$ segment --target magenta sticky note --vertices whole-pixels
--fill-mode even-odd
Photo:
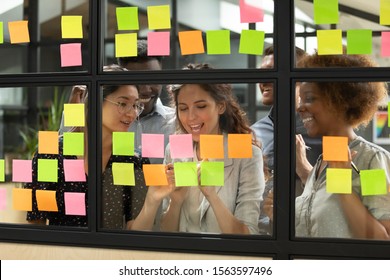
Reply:
[[[164,152],[165,148],[164,141],[164,134],[142,134],[141,140],[142,142],[142,155],[143,157],[156,158],[164,158]]]
[[[82,159],[64,159],[63,161],[65,180],[67,182],[84,182],[86,181],[86,177],[84,165],[84,160]]]
[[[65,192],[64,194],[65,210],[65,214],[68,215],[74,215],[85,216],[86,214],[85,193],[71,192]]]
[[[170,135],[169,138],[171,157],[172,158],[192,158],[193,156],[193,145],[192,134],[180,134],[178,135]]]
[[[25,182],[27,183],[32,182],[32,160],[20,160],[14,159],[12,162],[12,181],[15,182]]]
[[[256,6],[254,2],[256,1],[241,0],[239,1],[240,9],[240,22],[243,23],[250,23],[263,22],[264,16],[264,12],[262,11],[264,10],[259,7],[260,3],[259,0]]]
[[[147,36],[148,50],[148,56],[169,56],[170,54],[170,32],[149,32]]]
[[[0,188],[0,210],[6,210],[6,201],[7,203],[6,190],[8,189],[4,188]]]
[[[381,35],[381,54],[384,57],[389,57],[390,55],[390,32],[382,32]]]
[[[83,65],[82,64],[81,43],[71,43],[67,44],[62,44],[60,45],[61,63],[61,67],[79,66]]]

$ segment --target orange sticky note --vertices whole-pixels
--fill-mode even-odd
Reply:
[[[206,159],[204,158],[211,159],[223,159],[224,157],[224,152],[223,135],[200,135],[200,154],[201,158]]]
[[[165,165],[163,164],[145,164],[143,165],[143,169],[145,180],[145,182],[147,186],[166,186],[169,184],[168,183],[165,171]]]
[[[58,212],[58,208],[56,198],[56,191],[42,190],[38,190],[36,191],[36,195],[38,210],[41,211],[47,211]]]
[[[38,153],[43,154],[58,154],[59,149],[58,142],[58,132],[56,131],[39,131],[38,136]]]
[[[28,26],[28,21],[12,21],[14,22],[9,22],[8,25],[10,36],[10,40],[11,44],[24,43],[29,43],[30,41],[29,31]]]
[[[178,33],[181,52],[182,55],[199,54],[203,53],[205,52],[203,40],[202,36],[202,32],[199,30],[196,30],[192,31],[183,31]]]
[[[12,192],[13,204],[13,208],[14,210],[27,211],[32,211],[32,191],[31,189],[13,188]]]
[[[251,158],[252,156],[252,138],[251,134],[228,134],[228,157],[231,158]]]
[[[348,161],[348,138],[346,137],[342,137],[324,136],[323,139],[323,160],[326,161]]]

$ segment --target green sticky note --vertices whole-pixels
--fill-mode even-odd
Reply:
[[[4,43],[4,35],[3,26],[3,22],[0,22],[0,44]]]
[[[213,31],[206,31],[207,53],[210,55],[229,54],[231,53],[230,40],[230,31],[228,30],[217,30]]]
[[[84,154],[84,133],[82,132],[64,132],[63,135],[63,153],[64,155],[68,155],[83,156]]]
[[[362,194],[363,196],[376,195],[386,195],[387,193],[387,186],[386,175],[385,170],[381,169],[374,169],[372,170],[361,170],[360,173],[361,188]]]
[[[147,6],[148,28],[151,30],[166,29],[170,29],[171,27],[170,14],[170,6],[168,5],[164,5],[160,6]]]
[[[204,186],[223,186],[224,184],[224,162],[202,162],[201,165],[201,185]]]
[[[134,132],[113,132],[113,155],[132,156],[134,156],[134,138],[135,136]]]
[[[329,193],[334,193],[351,194],[352,192],[352,170],[350,169],[332,168],[327,168],[326,173],[326,191]]]
[[[5,180],[5,163],[4,159],[0,159],[0,182],[4,182]]]
[[[85,125],[85,117],[84,104],[80,103],[78,104],[64,104],[64,126],[67,127],[84,127]]]
[[[337,24],[339,21],[339,15],[338,0],[314,0],[314,20],[315,24]]]
[[[197,186],[199,185],[198,181],[197,168],[197,164],[194,162],[177,162],[175,163],[174,164],[174,170],[176,187],[193,186]]]
[[[38,159],[38,182],[58,182],[58,160],[56,159]]]
[[[370,30],[348,30],[347,33],[347,54],[371,54],[372,52],[372,31]]]
[[[117,7],[116,9],[116,13],[118,30],[139,30],[138,9],[138,7]]]
[[[133,57],[137,56],[137,34],[135,33],[127,33],[125,34],[115,34],[115,57]]]
[[[72,39],[79,38],[83,38],[82,21],[82,16],[62,16],[61,19],[62,37],[63,39],[68,38]]]
[[[390,1],[388,0],[380,0],[380,24],[383,25],[390,25]]]
[[[317,30],[317,34],[318,54],[321,55],[329,55],[342,54],[343,51],[342,46],[342,31],[340,30]]]
[[[388,108],[387,106],[388,110],[387,119],[388,127],[390,127],[390,121],[388,119],[390,115],[390,102],[388,102]]]
[[[251,30],[242,30],[239,47],[239,53],[244,54],[261,55],[263,54],[264,42],[265,34],[263,31]]]
[[[135,186],[134,165],[133,163],[123,163],[115,162],[112,164],[113,184],[116,185],[131,186]]]

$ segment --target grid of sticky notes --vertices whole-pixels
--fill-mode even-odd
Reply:
[[[352,194],[352,178],[353,172],[358,173],[360,179],[361,193],[364,196],[381,195],[385,195],[389,192],[388,187],[385,170],[383,169],[360,170],[356,167],[352,168],[327,168],[326,173],[326,191],[329,193],[348,194]],[[336,162],[345,162],[349,160],[348,147],[348,137],[332,136],[323,136],[323,160],[329,162],[331,161]]]

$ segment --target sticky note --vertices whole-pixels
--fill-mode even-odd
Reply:
[[[4,159],[0,159],[0,182],[4,182],[5,180],[5,163]]]
[[[203,39],[202,36],[202,32],[199,30],[194,30],[192,31],[182,31],[178,33],[180,48],[182,56],[183,55],[200,54],[205,52],[204,47]]]
[[[85,193],[75,192],[65,192],[64,194],[65,210],[65,214],[68,215],[73,215],[86,216],[86,212]]]
[[[156,158],[164,158],[164,152],[165,148],[164,139],[164,134],[142,134],[141,138],[142,144],[142,155],[143,157]]]
[[[58,182],[58,160],[56,159],[38,159],[38,182]]]
[[[383,25],[390,25],[390,0],[380,0],[380,11],[379,15],[380,19],[380,24]]]
[[[134,138],[135,136],[134,132],[113,132],[113,155],[115,155],[134,156]]]
[[[137,34],[135,33],[127,33],[125,34],[115,34],[115,57],[133,57],[137,56]]]
[[[228,134],[228,158],[250,158],[253,156],[252,153],[252,138],[251,134]]]
[[[30,189],[17,188],[13,188],[12,191],[12,196],[13,208],[14,210],[27,211],[32,211],[32,190]]]
[[[61,66],[61,67],[82,66],[82,62],[81,43],[71,43],[67,44],[61,44],[60,46]]]
[[[223,135],[200,135],[200,142],[199,140],[200,148],[200,157],[203,159],[223,159],[224,157],[224,150]]]
[[[3,22],[0,22],[0,44],[4,43],[4,33]]]
[[[318,54],[321,55],[329,55],[342,54],[343,50],[342,49],[342,31],[340,30],[317,30],[317,34]]]
[[[200,166],[201,170],[201,185],[204,186],[223,186],[224,184],[224,162],[202,162]]]
[[[170,15],[170,6],[168,5],[162,5],[160,6],[149,6],[147,7],[148,27],[150,30],[165,29],[169,29],[171,28]]]
[[[118,30],[139,30],[138,9],[138,7],[117,7],[116,10],[116,14]]]
[[[371,54],[372,52],[372,30],[360,29],[362,30],[348,30],[347,33],[347,54]]]
[[[84,133],[82,132],[64,132],[63,135],[63,154],[66,155],[83,156],[84,154]]]
[[[264,45],[264,41],[265,35],[264,31],[250,30],[242,30],[242,32],[240,38],[239,49],[239,53],[244,54],[258,55],[262,55],[263,53]]]
[[[206,34],[207,54],[212,55],[226,54],[230,54],[231,52],[230,39],[230,31],[228,30],[214,30],[212,31],[207,31]]]
[[[199,186],[198,179],[197,164],[194,162],[175,162],[174,165],[174,171],[176,188],[177,187],[194,186]]]
[[[147,186],[166,186],[169,184],[168,183],[165,171],[165,165],[163,164],[145,164],[143,165],[143,169],[145,180],[145,182]]]
[[[382,32],[381,35],[381,56],[385,57],[389,57],[390,55],[390,32]]]
[[[82,16],[70,16],[66,15],[68,16],[61,16],[61,22],[62,38],[65,39],[74,39],[83,38],[82,21]]]
[[[350,169],[332,168],[327,168],[326,173],[326,191],[329,193],[337,193],[348,194],[352,193],[352,170]]]
[[[24,43],[29,43],[30,41],[29,31],[28,26],[28,21],[14,21],[8,23],[9,32],[10,36],[10,40],[11,44]]]
[[[113,180],[113,184],[116,185],[131,186],[135,186],[134,165],[133,163],[124,163],[114,162],[112,165]]]
[[[6,210],[7,206],[7,189],[5,188],[0,188],[0,211],[2,210]]]
[[[361,170],[360,173],[361,188],[362,194],[363,196],[376,195],[386,195],[388,191],[387,189],[387,185],[386,176],[385,170],[381,169],[376,169],[372,170]]]
[[[86,177],[84,163],[84,159],[64,159],[63,161],[65,182],[86,182]]]
[[[80,103],[78,104],[64,104],[64,126],[67,127],[84,127],[85,125],[85,117],[84,104]]]
[[[323,160],[326,161],[348,161],[348,139],[347,137],[331,136],[324,136],[323,139]]]
[[[176,135],[170,135],[169,138],[170,148],[171,158],[175,159],[176,158],[192,158],[194,155],[193,144],[192,135],[190,134],[180,134]]]
[[[58,131],[39,131],[38,134],[38,153],[41,154],[58,154],[59,149],[58,140]]]
[[[253,3],[256,1],[241,0],[239,1],[240,15],[240,22],[243,23],[250,23],[263,22],[264,14],[263,10],[258,6],[254,5],[257,3]],[[257,4],[261,4],[258,1]]]
[[[37,190],[36,193],[36,197],[38,209],[40,211],[47,211],[58,212],[58,208],[56,198],[56,191],[44,190]]]
[[[338,0],[314,0],[314,20],[315,24],[335,24],[339,23],[339,15]]]
[[[170,54],[170,32],[149,32],[147,36],[148,52],[148,56],[169,56]]]
[[[29,183],[27,182],[32,182],[32,161],[30,160],[18,160],[14,159],[12,162],[12,181],[15,182],[24,182]]]

